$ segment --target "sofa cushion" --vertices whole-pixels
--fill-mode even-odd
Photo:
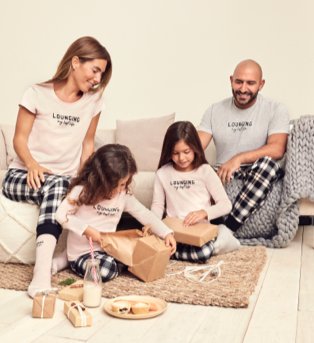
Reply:
[[[126,121],[118,120],[116,123],[116,142],[128,146],[134,156],[139,170],[142,171],[155,171],[157,168],[160,156],[164,136],[168,127],[174,122],[175,114],[165,116]]]
[[[1,194],[0,195],[0,262],[7,262],[31,264],[35,262],[35,239],[36,229],[39,212],[38,206],[25,203],[15,202],[8,199]]]
[[[152,202],[153,190],[154,184],[155,172],[140,172],[136,174],[135,174],[133,178],[133,181],[131,187],[135,197],[145,206],[149,209],[150,209]]]

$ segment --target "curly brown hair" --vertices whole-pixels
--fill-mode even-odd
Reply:
[[[110,199],[113,191],[118,185],[119,181],[129,175],[129,178],[126,185],[127,192],[130,192],[129,187],[133,176],[137,171],[136,163],[128,147],[118,144],[108,144],[101,147],[88,158],[76,177],[72,179],[68,191],[68,195],[75,186],[80,185],[84,187],[76,203],[79,206],[83,204],[86,205],[94,205],[104,199]]]

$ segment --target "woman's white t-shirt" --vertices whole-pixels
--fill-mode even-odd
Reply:
[[[28,140],[28,147],[32,156],[40,165],[49,169],[55,174],[60,175],[75,175],[79,167],[82,150],[82,143],[93,117],[102,111],[103,102],[100,93],[84,93],[82,97],[75,102],[69,103],[63,101],[56,95],[52,83],[45,84],[36,84],[27,89],[22,98],[19,105],[25,108],[36,116]],[[10,168],[27,169],[22,160],[17,156],[8,167]]]

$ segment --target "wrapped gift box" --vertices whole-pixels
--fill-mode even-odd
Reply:
[[[171,217],[166,217],[163,221],[168,227],[174,231],[174,235],[177,242],[191,245],[199,247],[203,246],[206,243],[216,238],[218,234],[218,226],[211,224],[207,222],[198,223],[193,225],[188,226],[184,226],[182,219]]]
[[[166,246],[164,240],[150,233],[147,226],[144,232],[135,229],[123,230],[117,232],[101,233],[101,245],[103,250],[109,255],[113,257],[129,267],[128,270],[144,282],[149,282],[164,277],[166,268],[170,258],[170,248]]]
[[[78,301],[68,301],[64,303],[64,313],[74,326],[77,327],[92,326],[92,316],[88,311],[84,305]]]
[[[72,284],[61,289],[58,294],[58,298],[63,300],[66,301],[77,301],[82,302],[83,300],[83,280],[78,280]]]
[[[54,314],[55,308],[56,295],[55,293],[51,293],[47,292],[43,292],[37,293],[36,294],[33,299],[32,317],[35,318],[52,318]]]
[[[169,249],[165,244],[163,240],[158,237],[154,235],[146,236],[143,240],[139,240],[137,243],[133,253],[133,258],[132,265],[128,267],[128,270],[140,279],[146,282],[154,281],[160,278],[164,277],[166,268],[168,264],[170,257],[170,253]]]

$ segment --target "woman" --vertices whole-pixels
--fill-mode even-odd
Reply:
[[[61,232],[61,228],[55,218],[56,210],[66,192],[71,177],[75,176],[80,166],[94,152],[94,138],[102,106],[103,101],[101,96],[110,79],[112,71],[111,58],[106,49],[95,39],[91,37],[81,37],[71,44],[61,61],[55,74],[51,80],[31,86],[24,94],[20,103],[13,142],[17,156],[11,164],[3,182],[3,194],[11,200],[29,202],[40,206],[40,212],[37,226],[36,251],[36,258],[32,280],[28,288],[28,294],[32,297],[39,291],[51,289],[51,270],[52,258],[56,243]]]

